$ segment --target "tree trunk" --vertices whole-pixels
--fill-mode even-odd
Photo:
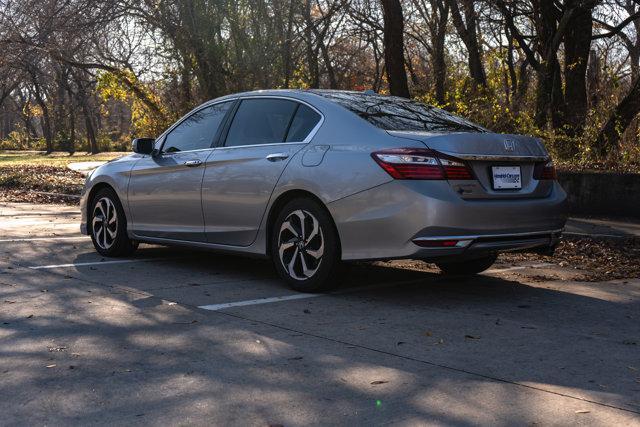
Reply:
[[[283,63],[284,69],[284,87],[289,89],[291,76],[292,69],[291,58],[293,31],[293,26],[295,9],[294,5],[297,4],[292,0],[290,0],[289,5],[286,34],[284,45]]]
[[[305,24],[304,32],[305,36],[306,53],[309,76],[309,84],[310,88],[319,88],[319,68],[317,56],[313,47],[313,23],[311,15],[311,0],[306,0],[304,12]]]
[[[636,78],[629,92],[626,96],[617,106],[602,129],[596,141],[596,151],[602,157],[613,151],[618,145],[623,134],[640,111],[640,78]]]
[[[565,112],[565,102],[562,85],[562,79],[561,75],[562,73],[560,65],[556,59],[554,64],[552,82],[551,102],[550,107],[552,125],[554,129],[563,129],[566,123]]]
[[[97,154],[99,151],[97,143],[95,128],[93,121],[92,114],[86,89],[84,83],[79,75],[74,75],[77,87],[77,99],[81,107],[85,121],[85,128],[87,140],[89,144],[89,150],[91,154]]]
[[[564,118],[568,126],[567,130],[570,136],[582,135],[586,120],[588,108],[588,97],[586,83],[586,78],[592,34],[592,9],[588,8],[578,7],[572,16],[565,35],[564,41],[565,63],[564,75],[565,79],[565,109]]]
[[[325,66],[329,80],[330,88],[333,89],[337,89],[338,85],[337,80],[335,75],[335,71],[331,62],[331,59],[329,55],[329,52],[323,40],[319,39],[319,47]]]
[[[385,66],[389,84],[389,88],[391,95],[408,98],[410,97],[404,61],[404,42],[403,38],[404,22],[402,7],[399,0],[381,0],[384,18],[384,48]]]
[[[85,127],[86,131],[87,139],[89,143],[90,153],[93,154],[97,154],[99,151],[97,143],[96,135],[94,126],[90,111],[86,102],[83,102],[82,109],[83,107],[83,114],[85,118]]]
[[[438,10],[439,14],[436,31],[432,32],[432,66],[434,74],[434,80],[435,98],[438,104],[442,106],[446,103],[446,72],[445,49],[445,40],[447,27],[447,23],[449,16],[449,4],[438,4],[432,1],[431,4],[433,9]]]
[[[37,76],[35,74],[31,74],[32,80],[34,88],[34,95],[37,103],[42,111],[42,129],[46,144],[46,153],[49,154],[53,152],[53,139],[52,128],[49,110],[43,97],[40,86],[37,80]]]
[[[447,0],[450,7],[454,25],[458,34],[467,48],[467,56],[470,75],[473,80],[480,86],[486,86],[486,76],[482,59],[482,53],[478,39],[476,28],[476,20],[477,16],[474,7],[474,2],[471,0],[459,0],[463,7],[464,17],[464,21],[458,4],[458,0]]]

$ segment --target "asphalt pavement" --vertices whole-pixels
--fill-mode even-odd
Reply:
[[[153,424],[298,426],[319,425],[640,425],[640,279],[596,283],[576,282],[573,269],[545,263],[499,264],[485,274],[470,279],[448,278],[435,273],[398,268],[392,264],[357,264],[349,267],[340,291],[324,295],[295,293],[282,285],[267,261],[182,249],[143,245],[131,259],[103,259],[94,250],[88,237],[79,235],[77,208],[60,206],[0,203],[0,425]]]

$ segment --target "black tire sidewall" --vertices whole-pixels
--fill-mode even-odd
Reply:
[[[270,238],[270,253],[275,268],[282,279],[293,289],[302,292],[319,292],[335,288],[338,284],[338,273],[341,263],[341,258],[338,234],[332,219],[324,207],[312,199],[302,198],[293,200],[285,205],[279,213],[274,223]],[[291,212],[296,210],[305,210],[315,216],[322,230],[325,249],[319,269],[313,277],[305,280],[297,280],[291,277],[282,264],[278,252],[278,246],[279,232],[281,225]]]
[[[91,240],[97,252],[106,257],[118,257],[130,255],[137,247],[137,243],[130,240],[127,233],[127,222],[124,210],[116,192],[109,188],[105,188],[98,191],[91,200],[88,213],[88,221]],[[110,248],[106,249],[101,248],[96,242],[91,224],[92,224],[95,207],[98,201],[105,197],[111,200],[115,207],[118,216],[117,235],[114,243]]]

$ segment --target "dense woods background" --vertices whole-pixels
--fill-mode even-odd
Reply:
[[[264,88],[311,88],[368,89],[418,99],[455,112],[496,131],[532,134],[544,138],[557,159],[573,164],[638,165],[640,157],[638,114],[640,110],[640,0],[581,1],[577,0],[216,0],[0,0],[0,148],[87,151],[128,149],[131,136],[153,136],[198,103],[232,92]]]

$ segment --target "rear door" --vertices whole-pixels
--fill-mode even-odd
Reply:
[[[211,243],[240,246],[249,246],[254,240],[274,187],[289,161],[310,139],[321,122],[321,115],[311,107],[291,99],[263,97],[242,99],[229,125],[223,145],[216,149],[215,154],[208,163],[204,175],[202,191],[206,240]]]
[[[233,104],[233,100],[204,107],[184,119],[165,136],[158,141],[159,153],[153,156],[147,156],[137,162],[132,171],[128,191],[129,202],[132,220],[132,228],[137,235],[188,241],[205,241],[201,196],[201,186],[207,160],[213,151],[212,145],[218,135],[225,116]]]

